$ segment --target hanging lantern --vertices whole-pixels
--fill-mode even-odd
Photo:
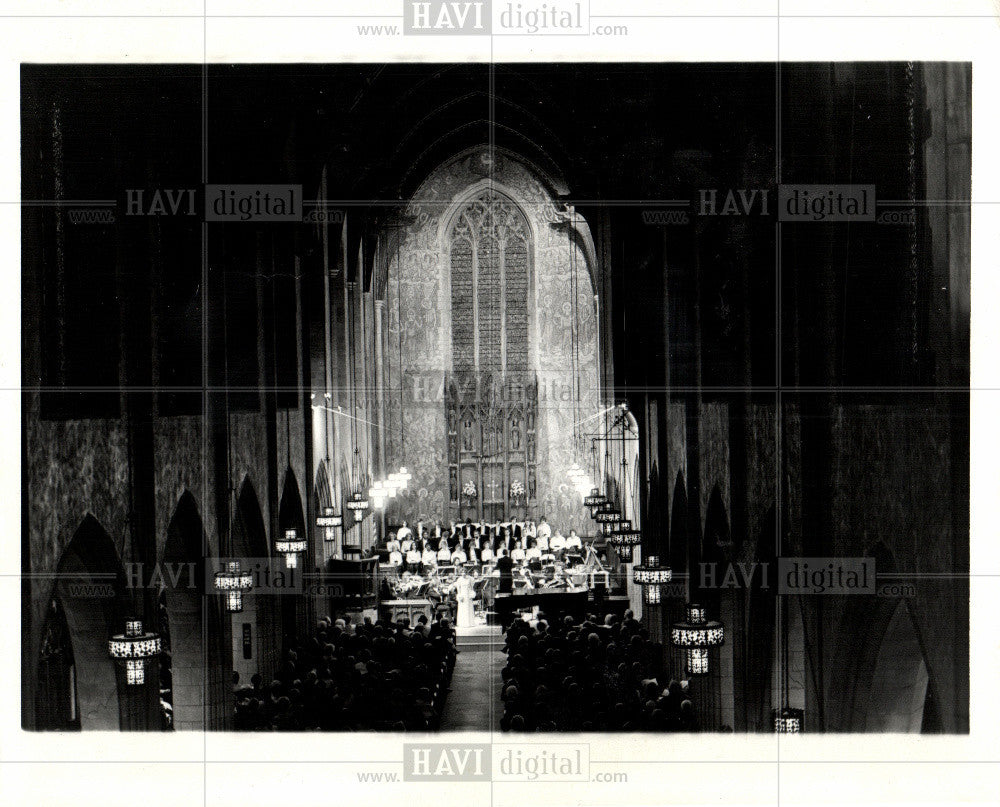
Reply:
[[[410,480],[412,479],[412,474],[408,470],[406,466],[401,466],[399,471],[398,476],[401,481],[401,489],[406,489]]]
[[[607,536],[608,543],[612,545],[623,563],[632,563],[633,549],[641,543],[641,532],[631,529],[630,522],[624,521],[616,525],[601,525],[611,527],[611,532]],[[618,529],[625,524],[630,525],[625,529]]]
[[[284,533],[284,539],[275,542],[275,550],[285,555],[286,563],[286,567],[290,569],[297,567],[297,557],[298,553],[305,552],[307,548],[307,542],[303,539],[299,539],[296,528],[287,528]]]
[[[108,644],[110,657],[118,661],[124,661],[127,685],[141,685],[145,683],[145,666],[148,661],[161,653],[162,645],[160,636],[156,633],[143,631],[141,619],[130,619],[125,622],[125,633],[111,637]]]
[[[641,532],[633,527],[630,519],[624,519],[613,524],[610,542],[615,545],[623,545],[627,543],[635,545],[641,542]]]
[[[804,724],[804,710],[796,708],[785,707],[780,710],[773,710],[774,729],[776,733],[802,733]]]
[[[674,645],[684,649],[688,673],[694,675],[707,673],[709,666],[708,649],[724,643],[724,626],[719,621],[707,621],[704,607],[696,604],[687,604],[687,621],[673,624],[671,631],[671,640]]]
[[[583,505],[590,509],[592,519],[595,515],[598,508],[607,503],[606,497],[601,493],[597,487],[593,487],[590,492],[591,493],[583,498]]]
[[[662,596],[661,586],[672,581],[672,571],[670,567],[660,565],[658,555],[649,555],[644,564],[633,567],[633,582],[643,588],[643,601],[649,605],[657,605],[661,602]]]
[[[604,503],[596,512],[594,519],[599,523],[618,523],[622,518],[620,511],[610,503]]]
[[[369,506],[369,501],[365,499],[360,491],[358,491],[352,494],[352,498],[346,504],[347,508],[352,511],[356,522],[360,522],[364,518],[365,512]]]
[[[330,506],[323,507],[323,514],[317,517],[316,522],[318,527],[324,529],[324,541],[331,542],[336,540],[336,528],[343,525],[343,516],[337,513],[334,507]]]
[[[232,613],[242,612],[243,602],[242,598],[243,592],[251,589],[253,585],[253,577],[250,571],[242,571],[239,561],[228,561],[224,571],[217,572],[214,577],[214,586],[216,590],[225,596],[226,610]]]

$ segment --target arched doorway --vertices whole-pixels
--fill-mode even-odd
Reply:
[[[48,608],[36,674],[35,725],[40,729],[119,730],[122,726],[118,674],[108,654],[108,638],[122,630],[124,623],[123,597],[125,589],[124,571],[116,549],[108,534],[94,517],[88,514],[80,524],[60,560]],[[146,686],[156,686],[156,676],[148,676]]]

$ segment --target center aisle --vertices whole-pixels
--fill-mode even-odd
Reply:
[[[445,703],[440,722],[440,731],[474,731],[487,732],[493,729],[499,732],[499,722],[502,715],[502,705],[499,699],[501,671],[506,659],[502,650],[503,638],[497,625],[459,630],[457,645],[460,650],[453,673],[450,692]]]

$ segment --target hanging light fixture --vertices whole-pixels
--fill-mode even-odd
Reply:
[[[214,576],[214,588],[225,597],[226,610],[231,613],[237,613],[243,611],[243,601],[242,596],[244,591],[249,591],[253,586],[253,579],[251,571],[242,571],[240,561],[228,561],[225,570],[217,572]]]
[[[724,644],[724,627],[720,621],[707,621],[705,607],[695,604],[687,604],[687,621],[673,624],[671,631],[672,644],[683,649],[685,653],[687,672],[692,675],[707,673],[709,668],[708,649]]]
[[[804,722],[804,710],[796,708],[785,707],[779,710],[777,709],[773,710],[774,729],[776,733],[802,733]]]
[[[162,638],[156,632],[143,632],[142,620],[130,619],[125,621],[125,630],[123,634],[115,635],[109,640],[108,647],[111,658],[124,663],[126,674],[127,685],[141,685],[145,683],[145,666],[149,660],[160,655],[162,648]]]
[[[601,493],[599,488],[596,485],[591,487],[589,494],[585,495],[582,501],[584,506],[590,510],[590,518],[594,517],[598,508],[607,502],[607,498]],[[597,457],[596,438],[592,438],[591,447],[591,469],[596,480],[600,478],[600,472]]]
[[[634,547],[641,545],[641,533],[637,530],[631,529],[631,522],[625,521],[611,526],[611,532],[606,536],[608,543],[612,545],[622,562],[631,563]]]
[[[608,540],[616,549],[630,548],[628,554],[631,559],[631,548],[641,543],[641,532],[633,527],[632,522],[627,516],[628,488],[628,472],[626,454],[626,444],[625,427],[626,423],[624,416],[624,403],[621,424],[622,436],[621,441],[622,463],[622,517],[618,522],[614,522]],[[619,556],[624,562],[624,558],[620,551]]]
[[[369,507],[369,501],[364,497],[360,491],[356,491],[350,500],[346,503],[346,507],[352,511],[356,522],[360,522],[364,517],[365,513]]]
[[[590,493],[584,497],[583,505],[590,509],[592,518],[596,515],[597,509],[607,502],[606,498],[597,487],[592,487]]]
[[[283,539],[275,541],[275,548],[276,552],[284,554],[286,562],[286,567],[290,569],[297,567],[297,558],[298,554],[306,551],[307,547],[307,542],[298,536],[297,528],[285,528]]]
[[[386,499],[388,495],[388,490],[380,480],[375,482],[368,492],[372,505],[376,509],[383,509]]]
[[[595,513],[594,518],[599,524],[614,524],[620,522],[622,518],[620,511],[610,502],[606,502],[605,504],[600,506]]]
[[[342,527],[343,523],[342,515],[338,514],[333,506],[324,506],[322,515],[318,516],[316,520],[317,526],[323,529],[324,540],[327,542],[332,542],[336,540],[336,527]]]
[[[365,497],[361,490],[361,480],[360,453],[357,446],[354,451],[355,491],[352,495],[350,500],[346,503],[346,507],[354,514],[355,522],[357,523],[362,521],[370,505],[369,499]]]
[[[672,571],[670,567],[660,565],[658,555],[649,555],[644,564],[633,567],[633,582],[643,588],[643,602],[648,605],[657,605],[661,602],[662,596],[661,586],[672,581]]]

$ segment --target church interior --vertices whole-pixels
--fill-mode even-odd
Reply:
[[[646,64],[26,65],[22,67],[22,198],[22,264],[21,727],[37,731],[396,731],[824,733],[969,733],[969,207],[970,189],[970,66],[959,63]],[[871,220],[786,220],[779,201],[788,186],[873,186]]]

